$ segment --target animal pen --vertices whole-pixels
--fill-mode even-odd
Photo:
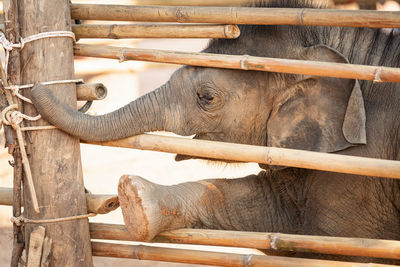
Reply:
[[[131,241],[125,226],[99,223],[89,223],[87,217],[110,212],[118,207],[118,197],[111,195],[96,195],[85,193],[80,162],[79,140],[57,130],[39,118],[29,99],[28,89],[39,82],[49,85],[60,100],[76,107],[76,99],[93,101],[104,98],[106,88],[101,84],[85,84],[74,78],[73,57],[78,56],[107,58],[121,60],[138,60],[208,67],[315,75],[366,80],[377,82],[400,82],[400,69],[385,67],[271,58],[254,57],[250,55],[227,55],[114,47],[78,44],[78,38],[237,38],[240,34],[238,24],[400,28],[400,12],[388,12],[309,9],[276,9],[268,8],[192,6],[132,6],[72,4],[65,0],[8,0],[4,2],[5,14],[5,34],[0,37],[7,54],[5,68],[1,67],[0,72],[3,83],[0,96],[1,114],[6,136],[6,145],[14,158],[14,188],[0,188],[0,204],[13,206],[14,239],[11,266],[18,266],[23,249],[27,250],[27,266],[92,266],[92,256],[114,257],[223,266],[364,266],[360,263],[343,262],[262,255],[249,255],[112,243],[90,242],[95,239]],[[194,156],[242,162],[252,162],[379,177],[400,179],[400,162],[394,161],[289,149],[207,141],[145,134],[121,140],[91,144],[168,152]],[[154,241],[175,243],[241,247],[279,251],[288,251],[400,259],[400,241],[318,236],[308,236],[274,233],[239,232],[212,230],[182,229],[160,233]],[[143,21],[155,24],[101,25],[70,24],[70,18],[74,20]],[[229,6],[229,0],[223,2]]]

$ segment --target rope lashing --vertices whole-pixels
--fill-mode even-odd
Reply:
[[[19,93],[19,90],[22,89],[32,88],[34,85],[35,84],[27,84],[25,85],[12,85],[4,87],[4,89],[9,90],[11,91],[13,95],[19,98],[24,101],[32,104],[32,102],[29,98],[25,97]],[[57,80],[53,81],[41,82],[41,84],[46,85],[64,84],[71,83],[82,83],[84,82],[83,79],[72,79],[70,80]]]
[[[6,107],[1,113],[0,128],[2,124],[11,125],[17,134],[17,138],[21,153],[23,166],[26,176],[26,181],[28,185],[31,197],[33,208],[36,213],[40,213],[40,211],[32,176],[28,158],[25,148],[25,144],[20,125],[24,119],[29,120],[37,120],[41,118],[41,116],[31,117],[18,111],[18,104],[15,104],[11,96],[6,92],[7,97],[10,106]],[[32,101],[19,93],[19,89],[24,87],[28,88],[34,86],[29,84],[30,85],[17,86],[8,84],[7,73],[7,68],[8,68],[10,52],[16,48],[23,49],[26,43],[46,38],[65,37],[72,38],[75,43],[76,41],[74,33],[70,31],[52,31],[50,32],[45,32],[36,34],[20,39],[20,43],[15,44],[9,41],[4,34],[5,33],[0,32],[0,44],[4,47],[6,54],[4,68],[0,63],[2,82],[5,89],[11,90],[11,94],[27,102],[32,103]],[[76,82],[76,80],[64,80],[60,81],[46,82],[49,84],[65,83]],[[39,128],[34,127],[36,131]],[[16,222],[21,223],[18,219]]]
[[[74,216],[57,218],[53,219],[29,219],[22,216],[16,217],[11,217],[10,219],[11,223],[12,223],[18,226],[21,226],[25,223],[39,224],[52,223],[56,223],[61,222],[74,220],[83,219],[96,216],[98,214],[94,213],[88,213],[90,214],[78,215]]]

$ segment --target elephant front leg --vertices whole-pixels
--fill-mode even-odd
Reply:
[[[140,177],[134,176],[122,176],[119,183],[118,193],[126,227],[136,241],[150,241],[154,236],[163,231],[181,228],[203,228],[233,230],[293,232],[293,225],[296,220],[292,218],[295,213],[290,211],[292,205],[287,201],[273,181],[264,171],[257,175],[253,175],[237,179],[214,179],[189,182],[171,186],[165,186],[152,183]]]

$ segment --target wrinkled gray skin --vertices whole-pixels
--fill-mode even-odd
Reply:
[[[47,121],[84,140],[111,140],[156,130],[166,130],[182,135],[196,134],[196,138],[248,144],[295,148],[395,160],[399,160],[400,84],[349,80],[300,75],[193,67],[183,67],[175,72],[166,84],[113,113],[98,117],[90,117],[58,104],[45,87],[38,86],[30,93],[34,104]],[[169,199],[167,205],[169,209],[179,208],[178,215],[164,220],[164,225],[155,225],[156,229],[137,238],[146,240],[151,239],[160,230],[183,227],[199,227],[206,228],[372,238],[400,240],[400,188],[397,180],[291,168],[276,170],[263,166],[266,170],[254,175],[238,179],[212,179],[195,183],[185,183],[165,189]],[[204,52],[313,60],[399,67],[400,38],[383,30],[347,28],[270,26],[241,26],[241,37],[236,40],[215,40]],[[301,7],[309,5],[291,0],[269,5],[287,7]]]

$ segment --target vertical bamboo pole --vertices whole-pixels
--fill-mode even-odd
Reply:
[[[40,214],[34,212],[29,194],[24,194],[24,216],[30,219],[51,219],[86,214],[87,210],[82,175],[79,140],[57,130],[31,131],[32,139],[27,144],[32,173],[40,208]],[[74,75],[72,39],[64,37],[42,39],[26,44],[21,51],[21,65],[24,69],[21,73],[22,84],[59,80],[73,79]],[[46,229],[46,234],[53,240],[50,263],[54,266],[92,266],[91,249],[88,224],[87,218],[65,222],[42,224]],[[19,20],[21,28],[21,36],[25,37],[42,32],[66,30],[71,30],[71,20],[68,0],[19,0]],[[76,92],[75,83],[50,86],[58,98],[70,105],[76,107]],[[26,115],[37,115],[36,111],[32,105],[26,104],[24,108]],[[27,223],[25,227],[26,242],[28,242],[31,231],[37,226]],[[31,123],[31,125],[48,125],[43,120]],[[26,186],[23,192],[28,192]],[[29,248],[29,244],[26,244],[25,248]]]

